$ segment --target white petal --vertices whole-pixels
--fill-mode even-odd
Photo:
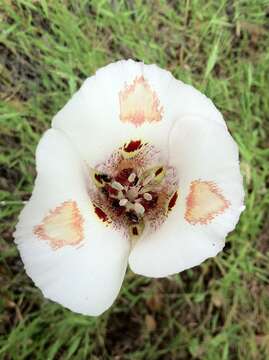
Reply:
[[[175,125],[170,137],[170,164],[176,167],[179,175],[179,196],[175,208],[173,208],[166,221],[156,232],[148,236],[144,236],[136,245],[132,251],[129,259],[129,263],[133,271],[146,276],[161,277],[176,273],[199,264],[207,258],[214,256],[223,248],[227,233],[233,230],[244,208],[243,203],[244,194],[238,159],[238,149],[224,124],[220,121],[214,121],[205,117],[191,115],[181,117]],[[188,208],[187,197],[192,196],[191,189],[196,183],[199,188],[195,200],[191,205],[190,215],[186,216]],[[195,201],[202,202],[196,209]],[[210,202],[204,205],[204,199]],[[203,194],[198,195],[201,189]],[[217,205],[217,211],[213,209]]]
[[[53,127],[63,130],[74,143],[82,156],[92,167],[103,161],[113,153],[111,152],[130,140],[140,139],[144,141],[152,143],[161,150],[167,149],[167,138],[169,130],[172,125],[172,118],[170,114],[170,107],[166,103],[171,100],[171,96],[175,98],[176,94],[167,92],[170,86],[171,81],[176,81],[170,73],[157,67],[156,65],[147,65],[130,60],[126,61],[119,61],[109,65],[97,71],[96,75],[89,78],[85,81],[81,88],[64,107],[62,110],[57,113],[53,120]],[[121,119],[122,110],[120,104],[120,100],[121,94],[137,80],[142,78],[147,88],[144,95],[155,96],[158,104],[154,107],[162,113],[161,120],[155,119],[151,122],[146,121],[140,126],[136,126],[132,123],[128,122],[123,122]],[[146,104],[142,93],[136,104],[138,108],[148,105]]]
[[[80,158],[67,137],[58,130],[51,129],[46,132],[39,144],[37,151],[37,177],[32,197],[21,213],[15,234],[15,239],[28,274],[42,291],[45,297],[55,301],[76,312],[91,315],[97,315],[103,312],[112,304],[120,289],[126,269],[129,247],[128,243],[121,234],[104,225],[95,215],[87,193],[87,185],[88,175]],[[64,227],[55,225],[56,213]],[[70,214],[70,205],[75,205],[75,213]],[[55,241],[55,238],[64,239],[63,243]],[[54,240],[48,240],[49,236]]]

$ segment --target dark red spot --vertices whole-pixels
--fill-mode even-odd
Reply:
[[[109,194],[109,195],[113,195],[117,196],[118,194],[118,190],[109,185],[107,185],[106,188]]]
[[[168,206],[168,210],[170,210],[174,207],[178,197],[178,193],[176,192],[175,192],[169,202]]]
[[[125,208],[119,205],[119,201],[118,199],[114,199],[111,201],[111,205],[112,209],[117,216],[120,216],[125,212]]]
[[[124,151],[128,152],[128,153],[138,150],[138,149],[141,148],[141,144],[142,146],[141,140],[135,140],[133,142],[133,140],[131,141],[127,144],[124,145]]]
[[[107,197],[109,197],[109,193],[107,188],[106,187],[102,187],[101,192]]]
[[[95,212],[96,214],[103,222],[108,221],[108,217],[104,211],[100,208],[96,206],[95,207]]]
[[[155,176],[158,176],[163,170],[163,168],[161,167],[157,169],[155,173]]]
[[[134,236],[138,236],[138,231],[137,227],[133,227],[132,230],[132,232]]]
[[[119,205],[119,200],[117,199],[113,199],[111,203],[113,209],[117,209],[122,207]]]
[[[95,174],[94,176],[97,182],[98,181],[101,185],[102,183],[101,175],[99,174]]]
[[[128,185],[129,183],[128,179],[130,175],[133,171],[133,169],[131,168],[127,168],[122,170],[116,175],[118,176],[114,177],[116,178],[114,179],[123,185]]]
[[[107,183],[111,181],[111,180],[110,176],[109,176],[105,174],[101,174],[100,177],[103,181]]]

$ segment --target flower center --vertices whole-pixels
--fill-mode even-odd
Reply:
[[[176,203],[177,195],[177,181],[174,168],[162,163],[157,150],[153,147],[146,144],[142,144],[140,140],[130,142],[122,148],[115,152],[107,162],[92,170],[92,176],[95,189],[91,194],[96,213],[101,220],[105,222],[113,222],[116,226],[125,228],[130,238],[133,239],[140,237],[144,230],[146,225],[150,225],[151,228],[155,228],[164,221],[168,213]]]

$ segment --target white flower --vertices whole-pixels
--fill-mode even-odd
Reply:
[[[243,187],[240,173],[237,147],[228,131],[222,116],[210,100],[192,87],[177,80],[168,72],[154,65],[147,65],[129,60],[108,65],[86,80],[81,88],[54,118],[50,129],[43,136],[36,151],[37,177],[32,196],[22,212],[15,233],[15,239],[28,274],[47,297],[78,313],[97,315],[103,312],[112,304],[120,289],[128,263],[135,273],[152,277],[164,277],[197,265],[222,250],[227,233],[233,230],[243,209]]]

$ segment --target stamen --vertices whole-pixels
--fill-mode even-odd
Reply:
[[[124,198],[120,200],[119,204],[120,206],[124,206],[128,203],[128,199]]]
[[[140,203],[136,202],[134,205],[134,209],[137,214],[143,216],[145,211],[145,208]]]
[[[122,184],[116,181],[113,181],[111,185],[113,188],[120,191],[124,189],[125,188],[121,185]]]
[[[143,197],[144,197],[145,200],[150,201],[152,200],[152,195],[149,193],[144,193]]]
[[[143,182],[143,186],[145,186],[149,184],[154,178],[155,177],[154,174],[151,174],[145,178]]]
[[[128,180],[130,183],[134,182],[134,181],[136,177],[136,175],[133,171],[133,174],[132,172],[128,178]]]

